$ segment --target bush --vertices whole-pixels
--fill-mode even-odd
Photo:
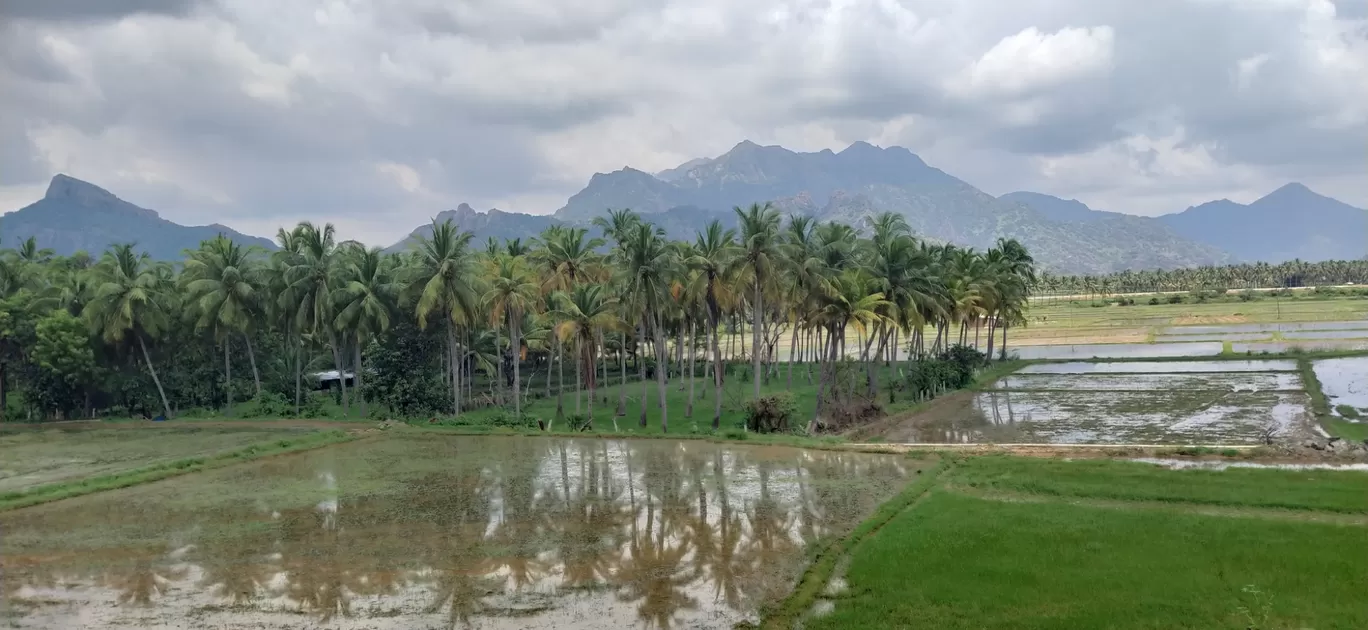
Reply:
[[[570,414],[566,416],[565,421],[569,430],[578,432],[587,430],[591,427],[591,423],[587,415],[581,414]]]
[[[261,394],[239,407],[240,416],[244,418],[268,418],[289,417],[294,415],[293,403],[277,392],[263,391]]]
[[[1149,301],[1148,302],[1149,305],[1160,305],[1160,301],[1158,297],[1151,297]]]
[[[1185,301],[1183,295],[1179,294],[1175,294],[1168,296],[1167,301],[1170,304],[1181,304]]]
[[[747,402],[745,408],[746,426],[748,430],[759,433],[788,432],[789,424],[797,409],[797,405],[792,395],[786,392],[764,396]]]

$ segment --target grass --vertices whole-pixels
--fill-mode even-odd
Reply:
[[[1361,587],[1368,579],[1368,568],[1352,550],[1361,548],[1365,529],[1358,527],[1110,509],[1070,505],[996,502],[937,491],[915,508],[898,516],[856,549],[847,576],[853,594],[830,615],[809,621],[806,628],[1116,628],[1360,628],[1368,626],[1368,608],[1363,605]]]
[[[800,578],[792,593],[776,609],[765,616],[761,627],[776,630],[791,628],[812,605],[831,579],[841,559],[863,540],[878,530],[899,514],[914,504],[926,494],[947,468],[947,461],[943,460],[928,470],[918,469],[918,476],[899,493],[887,501],[846,536],[818,549],[813,553],[810,565]]]
[[[1001,456],[969,457],[954,470],[949,482],[983,490],[1017,492],[1053,496],[1138,501],[1182,502],[1214,505],[1330,511],[1343,513],[1368,514],[1368,474],[1349,474],[1326,470],[1288,471],[1272,469],[1234,468],[1220,471],[1191,469],[1174,471],[1143,463],[1108,460],[1038,460]]]
[[[987,456],[962,459],[934,485],[927,497],[908,506],[854,545],[846,575],[849,591],[837,596],[833,613],[804,620],[808,629],[925,627],[930,628],[1368,628],[1368,607],[1362,606],[1362,586],[1368,582],[1368,567],[1353,550],[1361,548],[1364,526],[1313,522],[1320,514],[1368,513],[1368,474],[1348,472],[1258,470],[1176,471],[1130,462],[1050,460]],[[767,627],[791,627],[792,607],[766,618]],[[1204,512],[1203,505],[1230,506],[1223,516]],[[989,498],[968,495],[958,490],[972,486]]]
[[[1298,361],[1298,369],[1311,402],[1310,411],[1316,420],[1326,432],[1333,436],[1352,441],[1361,442],[1368,440],[1368,423],[1355,423],[1333,415],[1328,401],[1313,367],[1313,358],[1330,358],[1320,357],[1299,356]]]
[[[0,493],[0,511],[8,510],[135,485],[274,455],[297,452],[352,440],[353,436],[341,431],[324,431],[252,444],[238,449],[206,456],[187,457],[105,475],[44,485],[22,490]]]

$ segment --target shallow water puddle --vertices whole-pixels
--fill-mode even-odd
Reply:
[[[1175,326],[1164,328],[1160,333],[1167,335],[1182,335],[1240,333],[1296,331],[1335,330],[1368,329],[1368,320],[1349,320],[1347,321],[1262,323],[1216,325]]]
[[[1002,378],[993,384],[994,389],[1022,390],[1091,391],[1099,390],[1132,391],[1218,390],[1239,392],[1276,391],[1303,391],[1303,385],[1299,374],[1286,372],[1191,372],[1187,373],[1082,374],[1066,373],[1057,374],[1017,373]]]
[[[917,463],[893,456],[658,440],[625,441],[431,436],[421,439],[397,438],[330,448],[2,514],[0,598],[10,603],[9,621],[19,627],[147,628],[198,627],[235,628],[430,628],[472,624],[485,628],[728,627],[785,597],[804,566],[806,544],[845,533],[900,487]]]
[[[1189,343],[1146,344],[1142,343],[1128,344],[1099,344],[1028,346],[1015,347],[1009,352],[1021,359],[1076,359],[1099,358],[1155,358],[1197,356],[1217,356],[1223,351],[1223,345],[1218,342],[1195,342]]]
[[[1285,360],[1212,360],[1206,361],[1120,362],[1077,362],[1034,364],[1020,370],[1015,374],[1157,373],[1286,372],[1294,372],[1298,369],[1295,361]]]
[[[1368,340],[1357,341],[1343,340],[1297,340],[1295,341],[1259,343],[1232,343],[1232,351],[1236,353],[1267,353],[1271,354],[1284,353],[1297,349],[1309,351],[1364,350],[1368,349]]]
[[[1312,362],[1313,370],[1332,409],[1338,415],[1342,415],[1337,406],[1347,405],[1356,409],[1368,410],[1368,356],[1317,360]]]

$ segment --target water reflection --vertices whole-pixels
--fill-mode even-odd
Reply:
[[[13,512],[0,517],[5,533],[0,595],[13,602],[17,627],[154,627],[165,625],[271,628],[298,627],[301,613],[327,628],[466,627],[728,627],[787,594],[804,564],[804,545],[847,531],[902,485],[905,460],[891,456],[769,448],[737,448],[697,442],[446,438],[422,441],[395,439],[189,477]]]
[[[1218,342],[1195,342],[1191,343],[1166,343],[1094,344],[1029,346],[1017,346],[1010,351],[1020,359],[1041,360],[1083,359],[1094,358],[1147,358],[1215,356],[1222,353],[1224,347]]]

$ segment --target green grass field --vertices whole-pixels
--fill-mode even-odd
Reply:
[[[1265,470],[1173,471],[1131,462],[1074,462],[999,457],[970,458],[955,465],[928,494],[855,547],[845,577],[849,589],[826,600],[830,613],[806,620],[804,628],[1368,628],[1368,610],[1362,595],[1368,576],[1361,550],[1368,523],[1368,475],[1357,472],[1318,472]],[[1228,508],[1213,513],[1211,504]]]

